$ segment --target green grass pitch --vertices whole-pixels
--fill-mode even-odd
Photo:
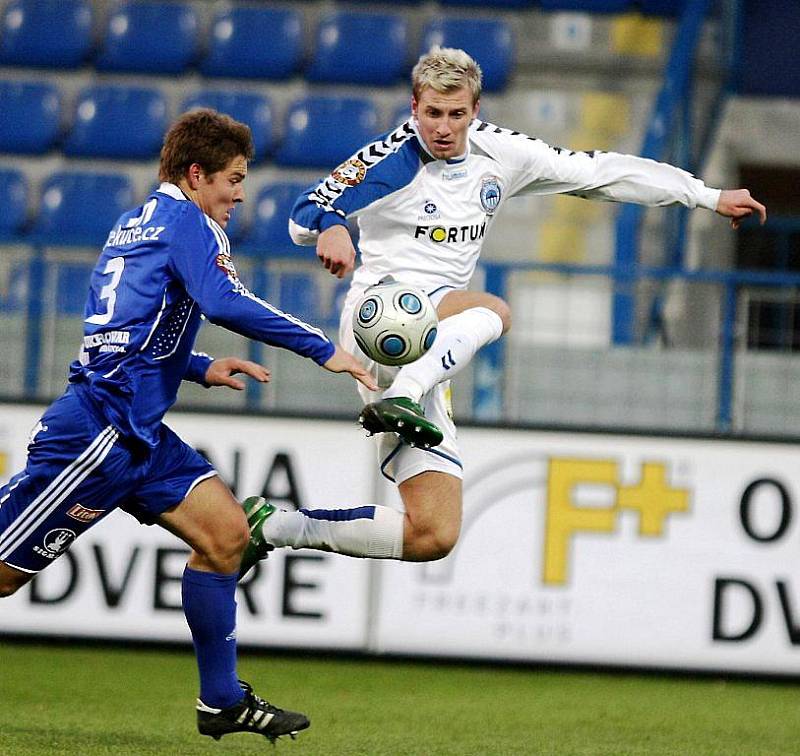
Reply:
[[[752,754],[796,756],[800,751],[800,684],[779,682],[731,681],[677,677],[392,661],[241,654],[240,675],[272,702],[309,713],[313,725],[294,742],[282,738],[274,751],[266,739],[252,735],[233,735],[216,742],[196,734],[193,709],[197,677],[190,651],[10,643],[0,637],[0,755],[5,756],[128,754],[132,756],[163,755],[276,753],[288,756],[400,756],[552,754],[624,756],[628,754],[722,756]]]

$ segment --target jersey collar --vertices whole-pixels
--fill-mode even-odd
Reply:
[[[168,182],[162,182],[156,191],[159,193],[165,194],[177,200],[184,200],[188,201],[188,199],[181,189],[175,184]]]

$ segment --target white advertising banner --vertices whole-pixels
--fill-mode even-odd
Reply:
[[[455,551],[443,560],[423,565],[352,559],[315,551],[276,550],[239,592],[239,640],[252,645],[349,649],[391,653],[800,675],[800,523],[797,513],[800,478],[795,447],[785,444],[465,428],[459,432],[465,471],[463,532]],[[180,605],[180,578],[188,548],[159,528],[145,528],[121,512],[92,528],[31,585],[0,604],[0,632],[159,640],[189,640]],[[318,507],[355,506],[372,503],[377,472],[372,446],[350,422],[172,413],[168,423],[190,443],[203,450],[240,497],[262,493],[280,505]],[[22,468],[27,435],[41,408],[5,405],[0,411],[0,481]],[[398,504],[395,490],[387,485],[386,500]]]
[[[426,564],[382,564],[379,622],[372,642],[378,651],[582,663],[637,665],[800,675],[800,524],[796,515],[800,485],[797,449],[790,445],[659,438],[463,429],[460,438],[466,470],[462,535],[457,547],[446,559]]]
[[[30,585],[0,603],[0,631],[149,640],[191,640],[181,610],[180,582],[189,547],[161,528],[140,526],[133,518],[117,510],[88,531],[70,549]],[[351,506],[367,503],[373,495],[372,452],[351,423],[313,422],[281,419],[175,413],[169,417],[169,425],[194,447],[202,449],[224,478],[240,496],[266,494],[277,504],[318,507]],[[367,624],[368,562],[320,552],[277,550],[239,585],[237,638],[248,645],[363,649]],[[0,413],[0,478],[4,481],[23,466],[26,440],[42,408],[5,406]]]

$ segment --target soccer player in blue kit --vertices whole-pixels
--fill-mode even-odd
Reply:
[[[217,738],[231,732],[255,732],[273,740],[309,727],[307,716],[275,707],[257,696],[236,674],[235,587],[250,536],[246,513],[209,463],[162,422],[183,379],[209,386],[244,387],[234,375],[242,372],[263,383],[270,375],[263,366],[234,358],[214,359],[192,351],[202,317],[247,337],[303,355],[330,372],[347,372],[370,389],[375,383],[352,355],[331,343],[321,331],[277,309],[250,292],[238,278],[224,230],[236,205],[244,200],[243,183],[254,151],[249,127],[210,109],[182,115],[166,133],[160,161],[160,185],[142,205],[122,215],[110,232],[92,275],[85,313],[85,332],[80,359],[71,364],[67,391],[47,409],[31,435],[25,468],[0,489],[0,597],[12,594],[68,549],[75,539],[118,507],[147,524],[157,523],[182,539],[192,548],[182,582],[183,609],[192,634],[200,678],[197,718],[199,732]]]

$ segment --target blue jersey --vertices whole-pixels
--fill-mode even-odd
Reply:
[[[201,383],[212,358],[192,352],[203,314],[212,322],[249,338],[293,351],[323,365],[336,349],[321,331],[279,310],[252,294],[240,281],[231,259],[229,242],[223,229],[172,184],[162,184],[142,206],[122,215],[111,231],[93,272],[85,312],[85,326],[81,357],[70,366],[70,382],[90,399],[102,416],[125,436],[155,447],[160,421],[174,401],[183,378]]]

